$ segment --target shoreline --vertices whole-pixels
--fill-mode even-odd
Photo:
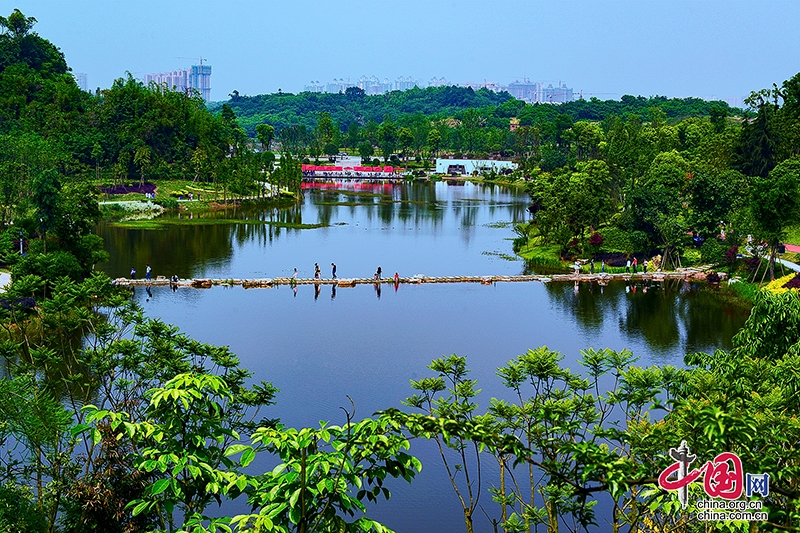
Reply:
[[[418,276],[394,278],[363,278],[317,279],[308,278],[296,279],[286,277],[266,278],[209,278],[179,279],[176,283],[161,275],[152,280],[142,279],[118,278],[113,281],[115,285],[132,287],[149,286],[167,286],[191,288],[209,288],[213,286],[241,286],[245,288],[269,288],[282,285],[335,285],[339,287],[353,287],[357,285],[384,284],[479,283],[483,285],[492,285],[499,282],[572,282],[577,283],[596,282],[604,286],[612,281],[648,281],[657,283],[677,279],[699,281],[705,281],[705,270],[698,268],[689,268],[678,271],[629,274],[573,274],[494,276],[438,276],[434,277]],[[721,281],[727,279],[727,275],[721,275]]]

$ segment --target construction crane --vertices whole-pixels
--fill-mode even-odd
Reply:
[[[181,59],[185,59],[198,60],[199,58],[199,65],[201,66],[203,65],[203,61],[207,61],[208,59],[209,58],[197,57],[184,57],[176,56],[176,58]]]

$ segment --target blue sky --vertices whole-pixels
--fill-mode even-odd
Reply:
[[[597,92],[599,98],[619,98],[622,94],[740,98],[753,90],[779,83],[800,71],[800,0],[706,0],[618,1],[556,0],[542,1],[466,0],[276,1],[144,0],[2,0],[0,11],[6,16],[16,7],[39,21],[34,30],[60,47],[74,71],[87,73],[89,88],[106,87],[128,70],[138,77],[148,73],[187,67],[193,61],[179,58],[204,56],[212,67],[212,100],[224,99],[234,89],[249,95],[278,91],[297,92],[313,79],[324,83],[335,77],[356,80],[362,75],[391,79],[409,75],[422,82],[441,76],[452,82],[492,81],[503,85],[523,77],[555,84],[560,80],[586,96]]]

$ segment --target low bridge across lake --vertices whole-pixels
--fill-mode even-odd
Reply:
[[[702,280],[706,278],[706,268],[688,268],[670,272],[628,273],[597,273],[593,274],[583,273],[574,274],[490,276],[440,276],[432,277],[417,275],[409,277],[369,278],[311,279],[307,278],[299,279],[288,277],[262,278],[203,278],[170,280],[162,275],[150,280],[142,279],[119,278],[115,280],[117,286],[169,286],[193,288],[209,288],[213,286],[241,286],[245,288],[269,288],[281,285],[335,284],[339,287],[353,287],[357,285],[378,284],[478,283],[488,285],[502,282],[595,282],[603,285],[615,280],[624,281],[641,281],[662,282],[669,279]],[[719,273],[721,278],[725,277],[724,273]]]

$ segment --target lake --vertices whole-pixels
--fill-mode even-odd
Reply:
[[[147,315],[175,324],[200,341],[230,346],[257,380],[271,381],[282,390],[267,414],[291,426],[316,425],[322,419],[339,425],[352,397],[359,418],[395,405],[413,393],[408,381],[432,375],[425,367],[432,359],[453,353],[467,357],[472,377],[482,390],[477,400],[484,409],[490,398],[508,396],[494,370],[528,349],[544,345],[564,353],[564,364],[574,369],[581,348],[631,349],[644,365],[681,365],[684,353],[726,348],[746,317],[746,311],[726,305],[710,289],[676,281],[652,285],[613,283],[605,287],[589,284],[531,283],[391,285],[338,288],[328,285],[251,289],[215,287],[208,290],[160,287],[135,292]],[[98,228],[112,259],[100,267],[113,277],[127,275],[132,265],[141,273],[148,262],[158,276],[233,278],[289,276],[295,266],[302,277],[313,277],[314,262],[321,264],[323,277],[330,277],[330,262],[337,263],[339,277],[369,277],[380,265],[385,276],[423,274],[428,276],[516,274],[527,270],[523,261],[510,259],[513,224],[525,221],[528,197],[521,191],[490,185],[433,183],[369,186],[351,182],[306,190],[302,204],[285,210],[247,208],[209,214],[211,218],[263,220],[328,225],[317,229],[295,229],[265,225],[219,224],[175,226],[151,231],[116,228],[106,223]],[[401,481],[392,483],[393,498],[376,506],[370,515],[398,532],[431,531],[464,531],[461,510],[432,443],[414,441],[411,451],[423,461],[423,471],[411,485]],[[479,510],[475,517],[476,531],[492,531],[488,521]],[[485,491],[481,503],[493,517],[500,513]],[[490,463],[487,485],[496,479],[496,469]]]

